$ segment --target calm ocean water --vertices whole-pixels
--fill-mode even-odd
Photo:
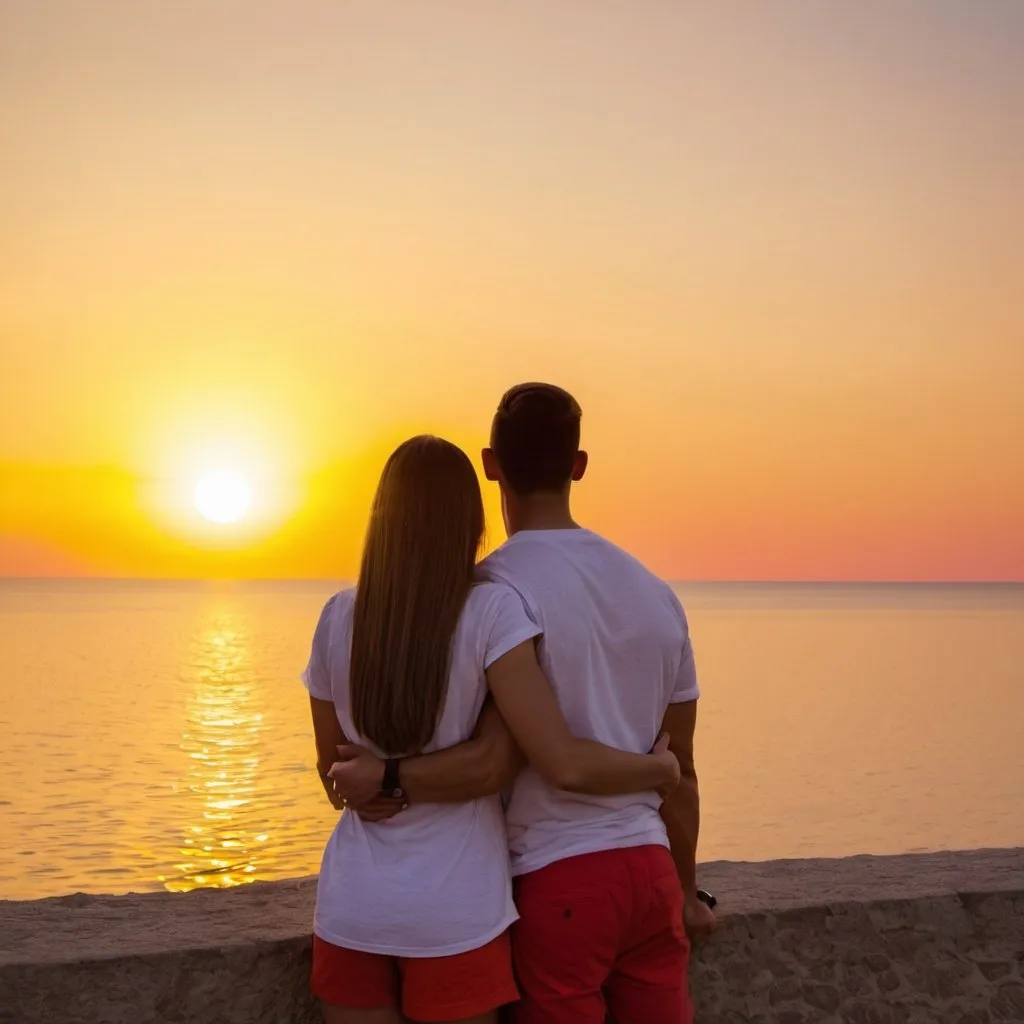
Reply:
[[[298,680],[321,603],[335,589],[328,583],[222,585],[73,581],[6,581],[0,592],[0,898],[31,898],[65,893],[181,890],[314,873],[334,818],[316,779],[306,696]],[[703,805],[700,859],[760,859],[1024,845],[1024,586],[696,585],[677,587],[690,616],[703,688],[697,752]]]

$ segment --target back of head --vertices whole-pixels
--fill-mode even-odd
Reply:
[[[434,733],[446,695],[452,639],[471,584],[485,525],[480,485],[470,460],[460,448],[437,437],[419,436],[403,443],[387,461],[374,498],[362,557],[355,603],[350,668],[350,694],[353,722],[360,733],[390,755],[420,752]]]
[[[507,486],[521,498],[540,492],[562,493],[570,483],[579,450],[581,407],[565,389],[546,383],[524,383],[509,389],[502,398],[492,423],[490,445]]]

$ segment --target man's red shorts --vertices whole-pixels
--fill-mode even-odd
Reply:
[[[686,977],[690,948],[682,920],[683,894],[674,864],[667,848],[651,845],[571,857],[515,879],[515,897],[521,920],[512,929],[513,957],[522,1000],[511,1009],[511,1019],[518,1024],[604,1024],[609,1013],[616,1024],[692,1024],[693,1014]]]
[[[424,1022],[461,1020],[482,1015],[519,998],[512,972],[509,933],[504,933],[485,946],[457,955],[433,958],[400,958],[358,951],[336,946],[314,935],[313,942],[312,989],[314,995],[326,1003],[357,1009],[371,1009],[393,1006],[399,1007],[405,1017]]]

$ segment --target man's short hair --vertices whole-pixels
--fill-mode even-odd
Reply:
[[[523,383],[509,389],[502,398],[492,422],[490,445],[507,486],[518,495],[525,496],[538,492],[561,493],[570,482],[579,448],[581,407],[568,392],[554,385],[541,383]]]

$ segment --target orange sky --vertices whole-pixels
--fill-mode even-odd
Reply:
[[[354,570],[369,494],[389,444],[424,429],[479,449],[500,391],[520,379],[554,379],[580,398],[592,468],[578,494],[578,515],[674,579],[1024,579],[1024,6],[1015,0],[908,0],[884,9],[851,3],[624,4],[613,0],[440,0],[146,3],[0,0],[0,575],[345,576]],[[239,527],[202,526],[189,501],[197,474],[215,463],[239,467],[254,480],[253,516]]]

